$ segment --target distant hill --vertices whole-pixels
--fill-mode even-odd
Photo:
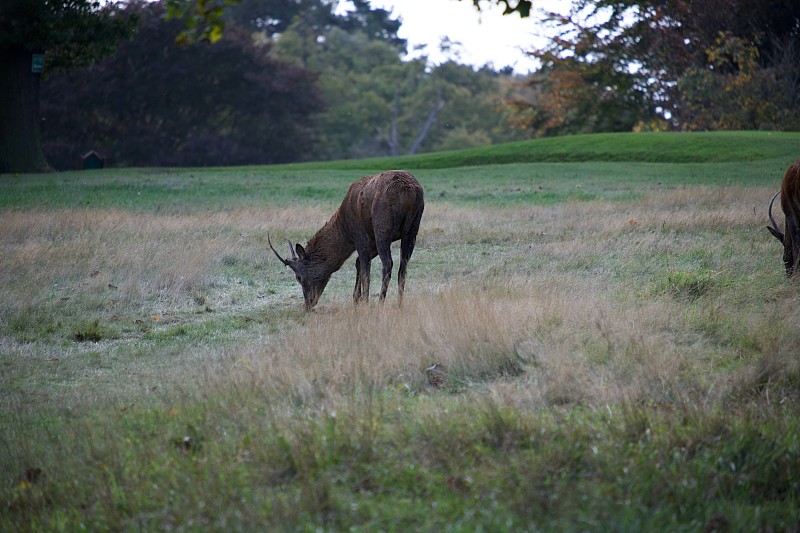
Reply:
[[[395,157],[282,165],[287,168],[346,170],[352,169],[391,168],[425,169],[517,163],[606,161],[615,162],[692,163],[751,161],[783,158],[792,160],[800,158],[800,132],[709,132],[671,133],[616,133],[577,135],[545,138],[464,150]]]

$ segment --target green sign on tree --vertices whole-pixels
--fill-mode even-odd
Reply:
[[[32,58],[31,71],[33,73],[42,73],[44,69],[44,54],[32,54]]]

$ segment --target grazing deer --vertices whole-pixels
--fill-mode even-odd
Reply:
[[[772,226],[766,227],[784,246],[783,260],[785,264],[787,276],[791,277],[795,274],[800,258],[800,159],[789,167],[783,178],[781,190],[774,195],[770,203],[768,213]],[[784,232],[780,231],[772,213],[772,207],[775,199],[780,193],[781,199],[781,206],[785,216]]]
[[[413,251],[424,207],[423,189],[414,176],[407,171],[393,170],[360,179],[351,185],[340,206],[327,223],[310,239],[305,247],[288,242],[292,258],[288,260],[282,258],[268,240],[270,247],[280,261],[292,269],[303,290],[306,311],[310,311],[317,303],[332,274],[338,270],[353,252],[357,251],[355,288],[353,295],[354,302],[368,301],[369,293],[371,260],[378,254],[382,264],[382,284],[380,296],[381,303],[385,300],[393,266],[390,246],[392,242],[400,240],[400,262],[398,274],[399,301],[402,306],[407,264]]]

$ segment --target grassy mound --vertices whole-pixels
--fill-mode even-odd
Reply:
[[[429,169],[516,163],[569,162],[603,161],[608,162],[698,163],[766,160],[784,157],[800,158],[800,133],[776,132],[696,132],[692,133],[617,133],[593,134],[546,138],[456,151],[395,157],[288,165],[284,168],[322,169],[402,168]]]

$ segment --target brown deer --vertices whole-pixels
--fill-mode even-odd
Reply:
[[[402,306],[407,264],[412,255],[424,208],[423,188],[410,172],[399,170],[393,170],[360,179],[351,185],[340,206],[327,223],[310,239],[305,247],[288,242],[292,258],[288,260],[282,258],[268,240],[270,247],[280,261],[292,269],[303,290],[306,311],[310,311],[317,303],[332,274],[338,270],[353,252],[357,251],[356,268],[356,279],[353,297],[355,304],[369,299],[370,272],[371,260],[378,254],[382,264],[382,285],[380,295],[381,303],[385,300],[393,264],[390,247],[392,242],[400,240],[400,263],[398,273],[399,302]]]
[[[792,277],[797,270],[798,263],[800,260],[800,159],[789,167],[783,178],[781,190],[774,195],[770,203],[768,213],[772,226],[766,227],[784,246],[783,260],[785,264],[787,276]],[[780,193],[781,199],[781,206],[785,217],[784,232],[780,231],[772,212],[772,207],[775,199]]]

